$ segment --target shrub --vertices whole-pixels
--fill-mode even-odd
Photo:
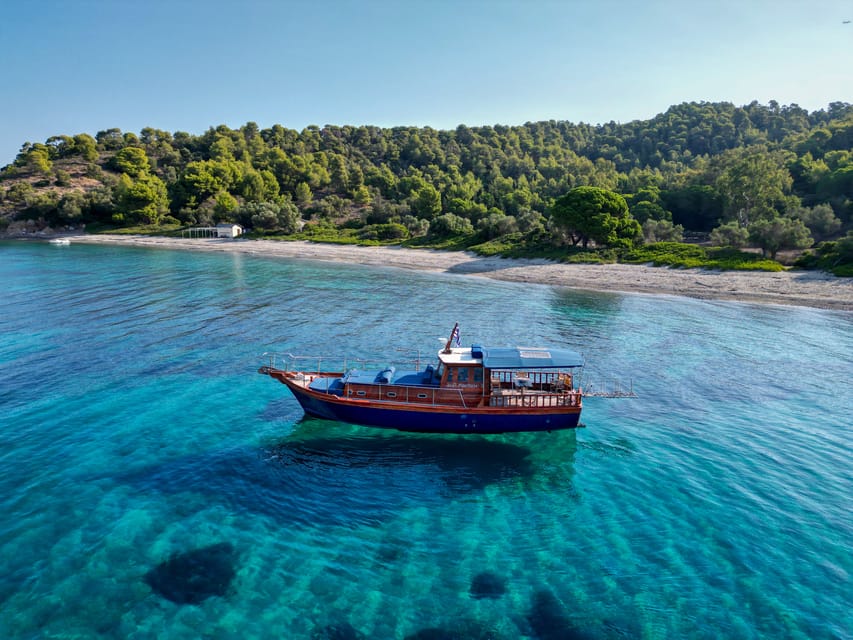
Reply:
[[[702,267],[723,270],[740,270],[781,271],[785,268],[782,265],[774,260],[764,258],[754,253],[746,252],[731,248],[717,248],[707,250],[708,258],[708,262]]]
[[[572,264],[609,264],[617,262],[617,252],[612,249],[600,249],[593,251],[571,251],[562,261]]]
[[[412,237],[423,236],[428,233],[430,225],[429,221],[422,219],[418,219],[411,215],[404,215],[401,220],[401,223],[405,226]]]
[[[440,237],[444,237],[464,235],[469,235],[473,233],[473,227],[470,221],[454,214],[445,214],[435,218],[430,222],[429,231],[429,236]]]
[[[515,217],[505,215],[501,213],[493,213],[478,221],[477,227],[481,234],[487,239],[493,239],[510,234],[515,233],[518,229],[518,225]]]
[[[643,235],[646,242],[654,243],[655,242],[680,242],[683,238],[683,234],[684,228],[680,225],[673,225],[672,221],[664,220],[647,219],[642,224]]]
[[[513,234],[496,239],[493,239],[470,247],[472,251],[483,256],[493,256],[497,255],[507,257],[511,257],[519,248],[521,234]]]
[[[845,237],[837,241],[820,243],[813,250],[807,251],[793,264],[798,267],[808,269],[820,269],[828,271],[839,277],[853,277],[853,231],[849,231]]]
[[[666,266],[684,268],[700,268],[730,270],[750,270],[779,271],[783,269],[782,265],[773,260],[763,258],[753,253],[749,253],[730,248],[705,249],[696,245],[668,242],[660,242],[637,248],[623,255],[621,261],[627,263],[651,263],[657,266]]]
[[[55,171],[55,184],[58,186],[68,186],[71,181],[71,177],[69,172],[60,168]]]
[[[717,246],[741,248],[747,245],[749,237],[749,233],[746,228],[742,227],[737,222],[733,221],[719,226],[711,231],[710,238],[711,243]]]
[[[657,242],[633,249],[623,255],[622,262],[631,263],[652,263],[656,266],[666,265],[670,266],[691,267],[701,266],[707,258],[706,250],[699,246],[674,242]]]
[[[389,241],[407,239],[409,232],[405,225],[397,223],[388,223],[382,224],[369,225],[359,230],[357,235],[360,239],[367,240]]]

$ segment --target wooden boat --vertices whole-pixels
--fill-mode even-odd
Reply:
[[[584,365],[583,357],[575,351],[537,347],[487,347],[475,344],[467,348],[459,347],[459,328],[457,322],[444,348],[439,352],[437,365],[427,365],[423,370],[398,370],[393,366],[378,369],[346,368],[342,371],[322,371],[319,359],[316,368],[298,368],[299,359],[291,355],[283,369],[276,367],[274,358],[258,371],[287,385],[308,415],[337,421],[407,431],[435,433],[481,433],[485,434],[557,430],[577,427],[581,413],[583,392],[574,386],[574,372]]]

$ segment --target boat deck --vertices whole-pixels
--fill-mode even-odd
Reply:
[[[433,385],[415,384],[386,384],[376,383],[373,375],[367,380],[357,378],[357,384],[345,385],[341,378],[308,374],[298,374],[279,372],[295,385],[315,391],[353,399],[394,404],[412,404],[469,408],[480,407],[509,408],[538,408],[581,407],[583,393],[579,390],[557,390],[529,388],[494,388],[490,395],[472,397],[457,390],[443,389]]]

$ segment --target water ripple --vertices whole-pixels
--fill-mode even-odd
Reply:
[[[513,638],[555,633],[601,638],[847,638],[853,625],[851,497],[853,332],[849,313],[588,292],[383,269],[263,258],[73,245],[61,253],[35,243],[0,243],[0,273],[8,287],[0,305],[0,602],[2,637],[199,637],[268,637],[270,628],[297,639],[340,633],[371,638],[429,637],[438,633]],[[468,438],[389,433],[306,418],[286,389],[255,373],[263,351],[398,358],[405,348],[430,358],[457,319],[465,342],[556,344],[584,352],[588,377],[632,379],[640,397],[629,401],[585,400],[584,428],[575,432]],[[186,608],[160,596],[144,578],[171,556],[194,558],[193,549],[234,549],[230,587]],[[472,598],[485,576],[503,588]]]

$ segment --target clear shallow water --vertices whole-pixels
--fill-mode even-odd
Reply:
[[[2,243],[0,252],[0,637],[339,638],[853,638],[853,426],[853,315],[819,310],[581,292],[460,277],[256,257],[95,246]],[[255,373],[265,351],[401,358],[397,348],[416,348],[430,358],[457,319],[464,343],[561,344],[586,354],[586,381],[633,378],[639,400],[586,399],[582,430],[552,434],[469,438],[401,434],[307,419],[283,386]],[[152,589],[152,572],[173,555],[212,548],[229,551],[192,565],[224,593],[179,605]],[[491,587],[477,592],[483,573]]]

